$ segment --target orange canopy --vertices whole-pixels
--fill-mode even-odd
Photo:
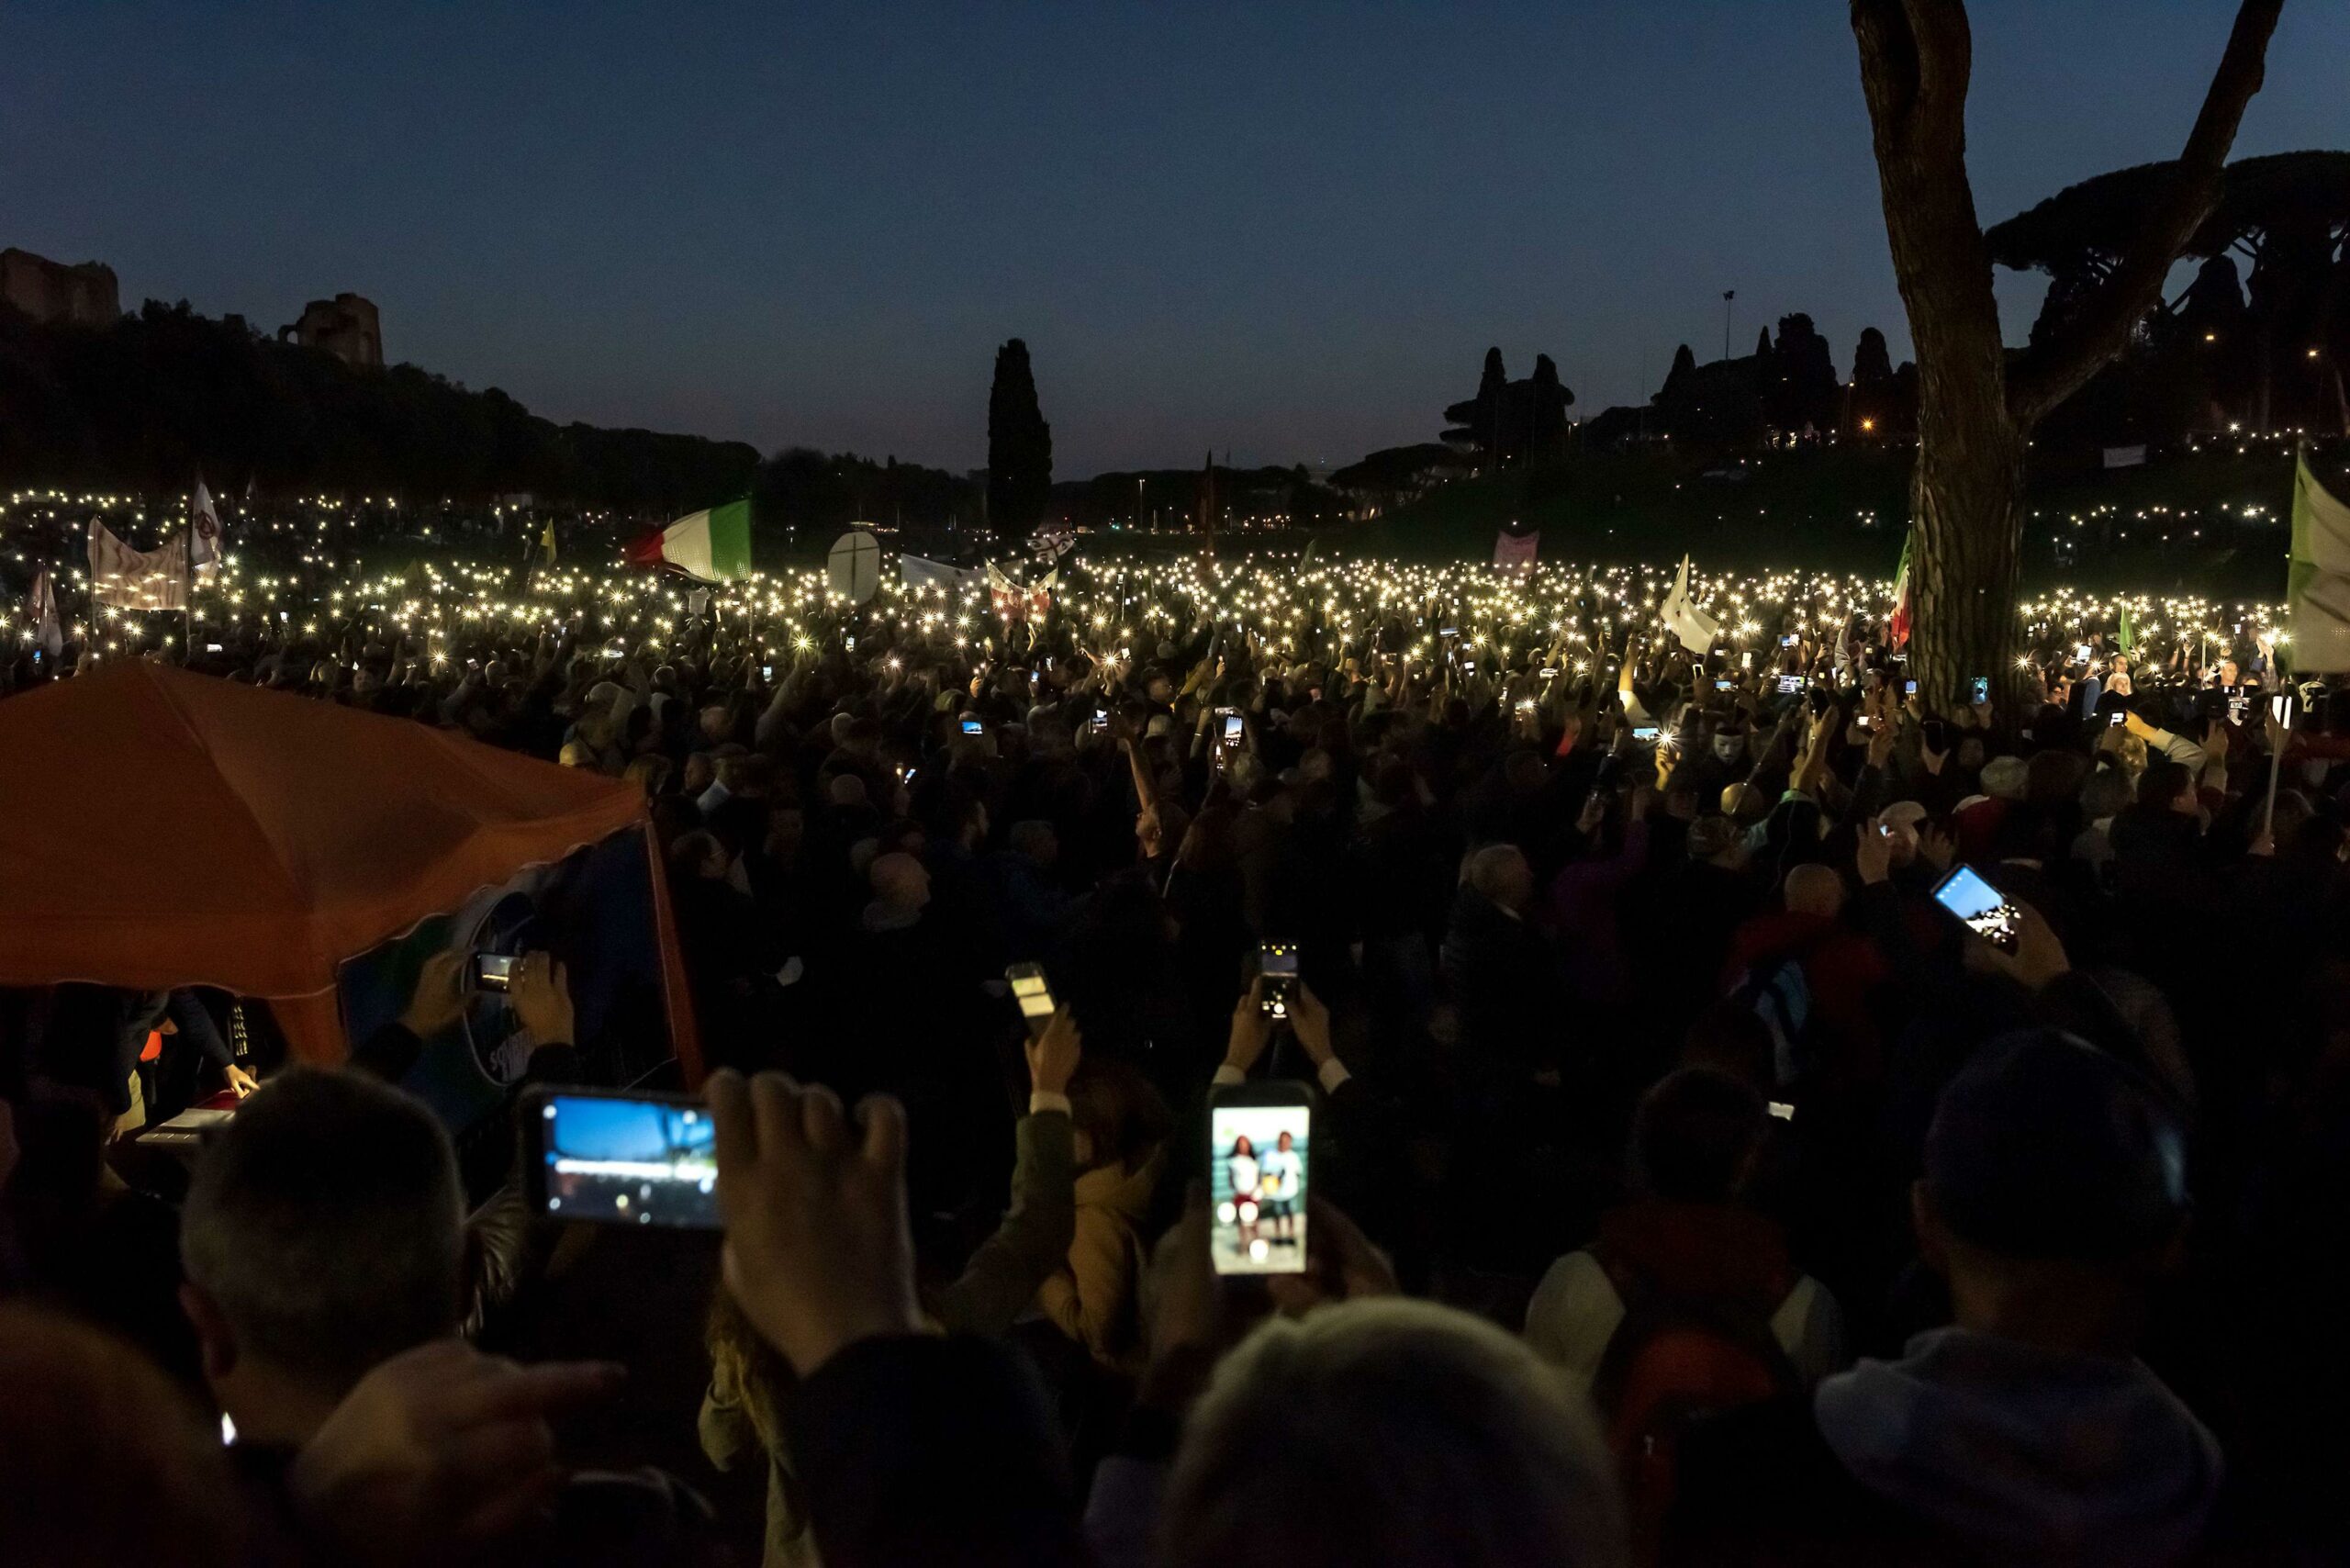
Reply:
[[[0,985],[88,981],[147,991],[198,983],[269,1000],[299,1055],[332,1060],[345,1053],[334,989],[339,965],[530,865],[550,862],[646,819],[643,796],[632,784],[521,756],[419,724],[129,658],[0,703]],[[680,1002],[674,943],[657,858],[651,878],[674,1017]]]

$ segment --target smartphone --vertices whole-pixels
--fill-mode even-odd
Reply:
[[[217,643],[207,643],[207,653],[216,655],[223,652],[223,644]]]
[[[774,666],[771,663],[761,666],[762,680],[772,681]]]
[[[2074,652],[2076,660],[2079,662],[2087,662],[2092,657],[2092,650],[2089,644],[2085,643],[2076,644]]]
[[[474,991],[503,993],[510,990],[512,969],[516,960],[512,956],[482,953],[475,955],[472,969],[472,983]]]
[[[1990,684],[1987,677],[1979,676],[1973,678],[1971,682],[1971,705],[1980,706],[1987,704],[1990,700]]]
[[[1538,672],[1539,678],[1544,681],[1554,679],[1560,672],[1554,667],[1545,667]]]
[[[1963,864],[1953,868],[1932,890],[1932,899],[1968,927],[2005,953],[2014,954],[2019,944],[2019,912],[2001,893],[1971,867]]]
[[[1797,695],[1803,690],[1805,683],[1803,676],[1792,673],[1780,675],[1777,678],[1777,693],[1781,696]]]
[[[2128,714],[2126,709],[2116,708],[2108,714],[2108,728],[2120,727],[2126,723]]]
[[[1445,626],[1440,629],[1440,636],[1447,638],[1458,637],[1458,628],[1453,626]]]
[[[1938,753],[1944,753],[1950,749],[1946,722],[1939,718],[1929,718],[1922,721],[1920,727],[1922,741],[1927,747]]]
[[[532,1212],[566,1219],[714,1231],[722,1226],[715,1193],[714,1125],[699,1097],[540,1087],[526,1096],[521,1121],[528,1199]]]
[[[1779,645],[1784,648],[1791,648],[1796,646],[1799,641],[1798,634],[1784,634],[1779,640]]]
[[[1298,1273],[1305,1269],[1311,1104],[1304,1084],[1276,1081],[1230,1086],[1215,1091],[1210,1107],[1208,1172],[1212,1218],[1211,1255],[1219,1274]]]
[[[1095,730],[1107,729],[1109,718],[1106,709],[1097,707],[1094,711],[1091,720],[1091,727]]]
[[[1729,691],[1734,688],[1735,682],[1729,678],[1717,678],[1714,682],[1714,689],[1718,691]]]
[[[1906,679],[1903,685],[1904,698],[1913,698],[1917,696],[1919,691],[1919,682],[1915,679]]]
[[[1218,711],[1223,719],[1222,740],[1225,747],[1236,748],[1241,745],[1244,737],[1244,721],[1242,715],[1235,709],[1223,709]]]
[[[983,722],[978,719],[967,718],[960,721],[961,733],[966,735],[977,736],[983,733]]]
[[[1631,732],[1633,740],[1639,744],[1654,744],[1660,733],[1660,725],[1653,723],[1634,726]]]
[[[1265,943],[1259,947],[1259,973],[1262,979],[1260,992],[1260,1010],[1267,1018],[1282,1019],[1288,1016],[1290,1001],[1297,982],[1297,949],[1294,944]]]
[[[854,652],[856,644],[856,639],[854,633],[845,634],[845,649],[848,652]]]
[[[1054,1014],[1058,1004],[1049,989],[1041,965],[1031,962],[1013,964],[1006,969],[1005,977],[1032,1038],[1041,1037]]]

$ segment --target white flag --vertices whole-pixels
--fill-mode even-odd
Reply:
[[[35,623],[36,645],[47,658],[53,661],[62,655],[63,643],[55,591],[49,569],[43,566],[37,574],[31,588],[28,609]]]
[[[189,544],[189,560],[192,569],[202,576],[217,571],[222,556],[222,528],[213,501],[200,477],[195,487]]]
[[[1673,585],[1661,606],[1661,615],[1687,652],[1705,654],[1719,633],[1720,622],[1696,608],[1689,598],[1690,559],[1685,554]]]
[[[2323,488],[2303,457],[2297,460],[2291,525],[2291,554],[2288,580],[2292,666],[2300,673],[2333,673],[2350,670],[2350,508]]]
[[[131,548],[95,518],[91,521],[88,553],[93,598],[99,604],[144,610],[183,610],[187,609],[190,574],[188,534],[178,532],[155,550],[144,553]]]

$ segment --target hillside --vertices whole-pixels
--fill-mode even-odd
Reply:
[[[1542,530],[1544,557],[1598,561],[1658,560],[1688,551],[1722,566],[1803,566],[1890,573],[1898,556],[1908,502],[1907,451],[1830,449],[1700,464],[1667,454],[1598,454],[1550,468],[1457,481],[1346,533],[1347,551],[1430,561],[1489,555],[1496,530],[1512,521]],[[2293,467],[2283,442],[2246,440],[2244,447],[2177,454],[2141,467],[2105,471],[2073,465],[2035,476],[2029,498],[2035,518],[2026,538],[2026,580],[2281,593]],[[2316,460],[2324,479],[2350,496],[2342,449]],[[2056,547],[2065,533],[2075,541],[2069,554]]]

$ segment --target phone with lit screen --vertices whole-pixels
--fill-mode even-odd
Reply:
[[[1045,972],[1040,965],[1031,962],[1013,964],[1006,969],[1005,977],[1032,1039],[1041,1037],[1056,1012],[1057,1002],[1049,990]]]
[[[1211,1208],[1210,1252],[1217,1273],[1227,1274],[1303,1273],[1306,1266],[1312,1108],[1306,1087],[1294,1081],[1231,1085],[1214,1092],[1209,1110],[1208,1181]]]
[[[634,1093],[542,1086],[531,1092],[522,1105],[521,1130],[526,1146],[524,1164],[530,1210],[552,1218],[651,1227],[715,1230],[722,1226],[717,1204],[714,1124],[699,1096]]]

